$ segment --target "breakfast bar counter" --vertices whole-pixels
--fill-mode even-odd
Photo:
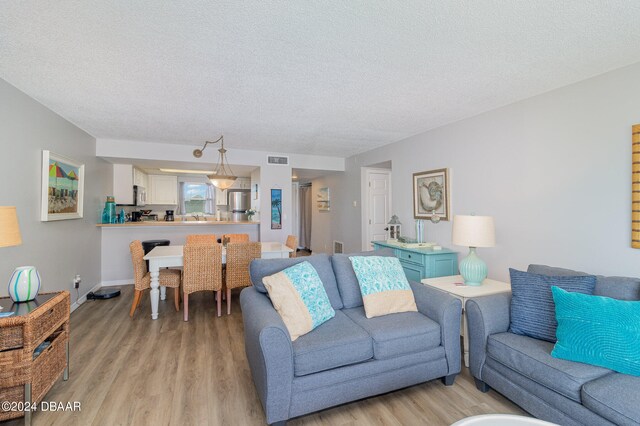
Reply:
[[[122,224],[97,224],[101,231],[102,285],[119,285],[133,283],[133,271],[129,246],[134,239],[139,241],[164,239],[169,240],[172,246],[184,245],[186,241],[186,236],[190,234],[215,234],[217,238],[221,238],[223,234],[230,234],[239,233],[248,234],[251,241],[260,241],[260,222],[202,221],[177,221],[173,222],[157,221],[146,221],[142,222],[130,222]]]
[[[212,221],[214,220],[206,221],[175,221],[150,220],[146,221],[132,222],[109,224],[97,224],[96,227],[109,228],[136,227],[155,227],[178,226],[194,227],[201,226],[206,227],[224,225],[224,226],[231,225],[245,225],[249,226],[251,225],[255,226],[259,225],[259,222],[249,221]]]

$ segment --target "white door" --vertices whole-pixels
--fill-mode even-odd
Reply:
[[[367,194],[366,200],[367,204],[365,221],[366,229],[366,242],[365,249],[372,249],[371,241],[385,241],[387,238],[387,224],[390,218],[391,191],[390,186],[390,171],[367,171],[367,187],[366,185]]]

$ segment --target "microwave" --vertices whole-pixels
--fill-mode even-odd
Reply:
[[[147,201],[146,190],[143,186],[134,185],[133,189],[134,195],[134,205],[137,206],[145,206]]]

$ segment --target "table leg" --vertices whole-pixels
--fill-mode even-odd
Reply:
[[[160,286],[160,299],[164,301],[165,299],[166,301],[166,287],[164,286]]]
[[[152,311],[151,316],[153,320],[158,319],[158,309],[160,292],[159,289],[159,267],[153,259],[150,262],[150,274],[151,280],[150,284],[151,288],[150,292],[151,310]]]
[[[32,398],[31,391],[31,383],[25,383],[24,388],[24,393],[25,405],[29,405],[27,406],[24,412],[24,422],[25,426],[30,426],[31,424],[31,396]]]
[[[69,376],[69,341],[67,340],[66,344],[65,342],[66,360],[66,365],[63,374],[63,380],[66,381],[68,380]]]

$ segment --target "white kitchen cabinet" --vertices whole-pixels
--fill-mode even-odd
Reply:
[[[218,206],[226,206],[228,205],[227,194],[227,190],[222,190],[218,188],[216,188],[215,204]]]
[[[147,174],[138,169],[134,167],[133,170],[133,184],[144,188],[148,188],[148,181]]]
[[[248,178],[237,178],[236,180],[230,189],[250,189],[250,179]]]
[[[147,204],[164,205],[178,205],[178,181],[177,176],[167,175],[147,175],[148,182],[147,195],[148,197]]]

